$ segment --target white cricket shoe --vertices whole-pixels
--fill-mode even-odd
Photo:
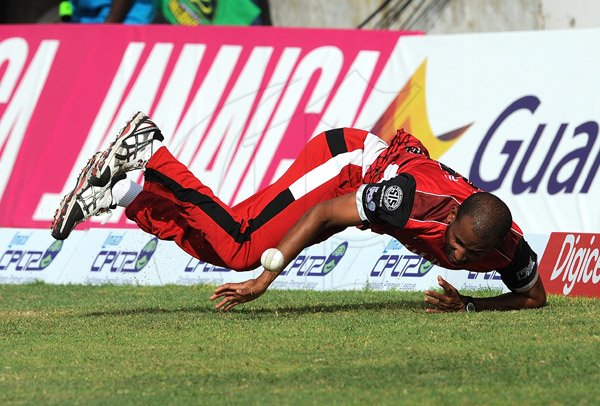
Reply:
[[[65,196],[55,214],[51,229],[51,233],[54,238],[58,240],[63,240],[67,238],[76,225],[83,222],[92,216],[108,212],[116,207],[112,197],[111,188],[117,181],[126,177],[124,174],[116,178],[110,183],[103,187],[94,186],[89,181],[92,170],[97,161],[101,156],[102,152],[97,152],[87,163],[78,176],[75,188]]]
[[[133,170],[140,169],[144,169],[153,152],[153,141],[163,141],[164,138],[157,126],[142,112],[138,112],[129,120],[123,129],[121,129],[116,138],[96,162],[92,170],[89,182],[96,186],[105,186],[110,183],[112,179]]]

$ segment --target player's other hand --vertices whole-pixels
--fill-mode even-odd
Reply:
[[[465,305],[462,297],[456,288],[445,280],[440,276],[438,276],[438,283],[445,293],[440,293],[430,290],[424,291],[425,297],[424,301],[429,304],[435,306],[426,309],[427,312],[432,313],[450,312],[465,311]]]
[[[262,295],[266,291],[268,286],[264,286],[264,283],[256,279],[251,279],[247,281],[239,283],[226,283],[216,288],[213,294],[210,298],[211,301],[222,299],[215,305],[215,309],[227,311],[239,304],[248,302],[256,299]]]

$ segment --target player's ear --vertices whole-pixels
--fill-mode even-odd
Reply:
[[[450,210],[450,211],[447,216],[447,223],[450,224],[455,220],[457,215],[458,209],[458,205],[453,205]]]

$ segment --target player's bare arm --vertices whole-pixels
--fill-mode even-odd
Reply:
[[[362,224],[356,205],[356,193],[351,193],[340,197],[319,203],[306,212],[285,235],[276,248],[283,254],[284,260],[279,272],[264,271],[257,278],[240,283],[228,283],[218,287],[210,298],[212,300],[221,299],[214,307],[226,311],[239,304],[254,300],[264,293],[279,274],[304,248],[315,243],[320,235],[325,232],[340,231],[347,227]]]
[[[425,291],[425,302],[433,306],[425,311],[432,313],[463,311],[467,310],[468,301],[472,302],[475,311],[494,310],[513,310],[538,308],[543,307],[546,303],[546,292],[544,287],[540,278],[538,278],[531,288],[523,292],[511,292],[492,297],[480,298],[474,298],[466,296],[460,294],[456,288],[446,281],[440,276],[438,276],[438,283],[445,293],[441,293],[431,290]]]

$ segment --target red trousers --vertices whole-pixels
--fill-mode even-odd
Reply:
[[[143,230],[163,240],[173,240],[187,253],[203,261],[241,271],[250,270],[259,266],[262,252],[267,248],[276,247],[288,229],[310,208],[320,202],[353,192],[362,184],[364,162],[365,138],[374,136],[363,130],[345,128],[327,131],[316,136],[308,143],[286,173],[274,183],[233,207],[229,207],[217,198],[211,190],[198,179],[164,147],[160,148],[146,164],[144,189],[127,208],[126,215]],[[328,238],[333,232],[320,235],[319,241]]]

